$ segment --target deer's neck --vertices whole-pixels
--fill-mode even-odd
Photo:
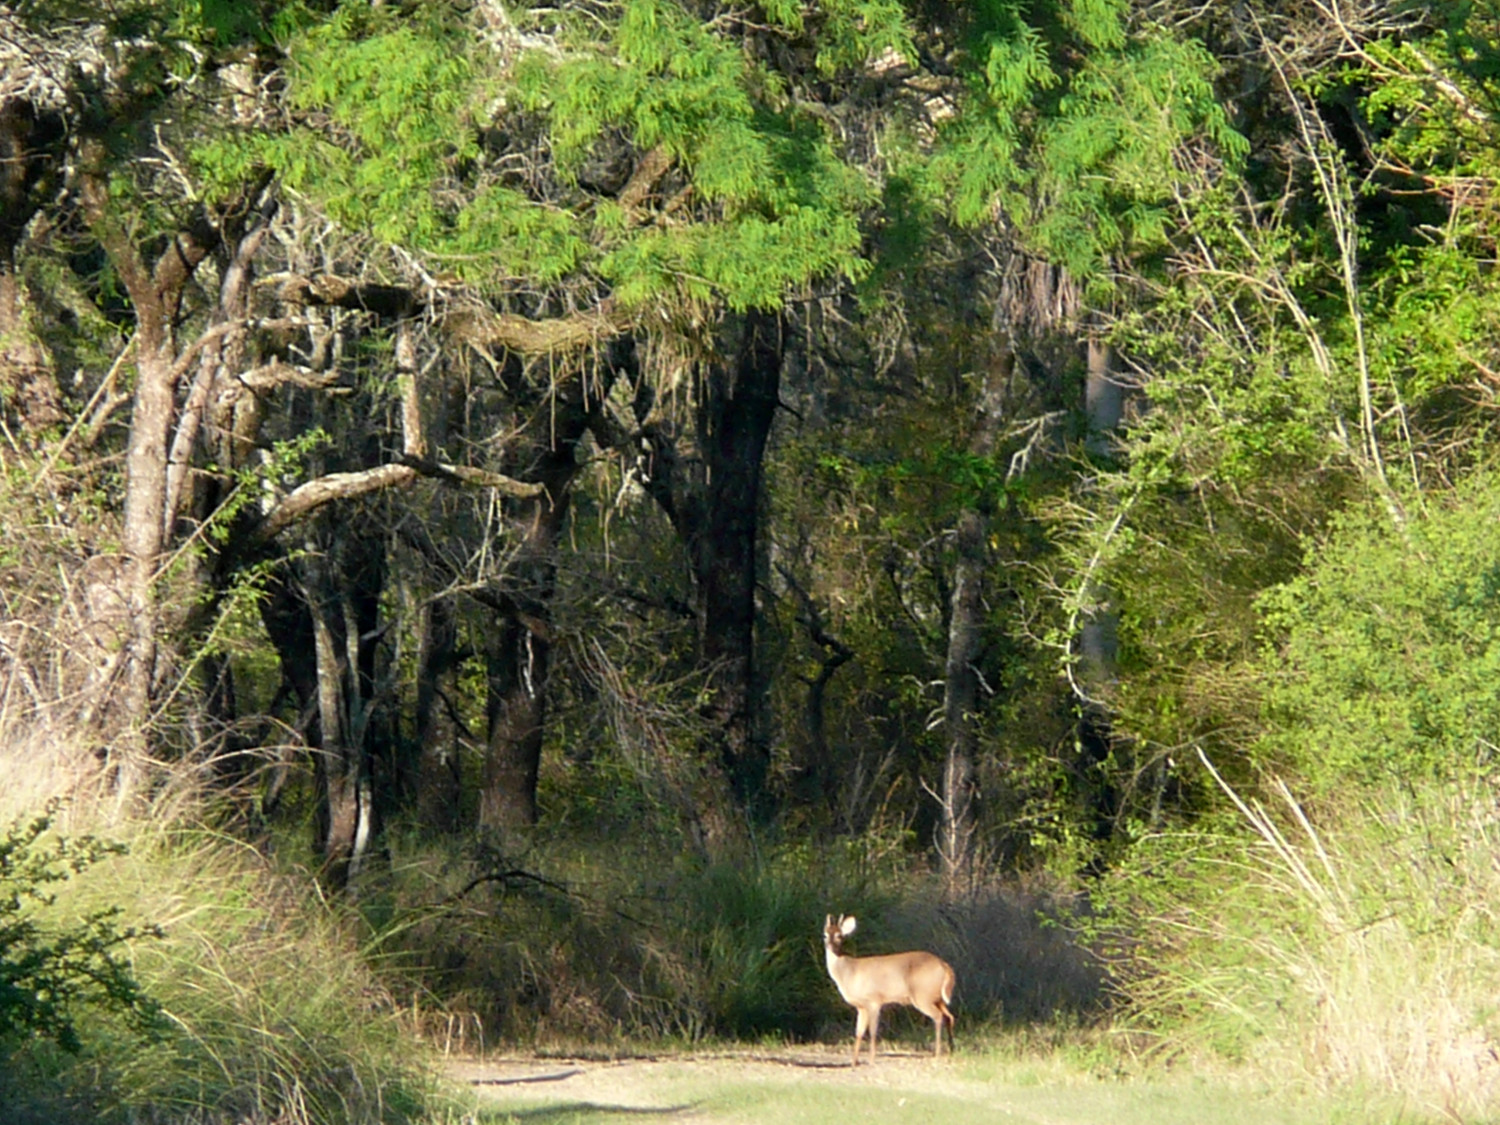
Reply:
[[[843,994],[846,974],[850,971],[852,959],[835,951],[832,945],[825,943],[825,960],[828,973]]]

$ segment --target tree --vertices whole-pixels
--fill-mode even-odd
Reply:
[[[342,143],[294,119],[281,133],[244,135],[204,153],[225,183],[269,167],[293,190],[318,200],[332,217],[431,262],[448,276],[436,293],[465,294],[466,310],[447,321],[454,342],[486,352],[500,344],[537,357],[601,344],[615,334],[660,335],[697,375],[688,381],[696,449],[712,474],[657,476],[699,583],[701,665],[712,686],[710,712],[720,731],[709,751],[724,761],[741,804],[753,804],[765,773],[765,752],[749,738],[759,463],[775,407],[781,331],[777,314],[788,293],[815,280],[861,274],[859,217],[873,197],[867,181],[838,157],[818,116],[801,107],[770,59],[781,39],[818,46],[818,72],[832,76],[905,41],[905,26],[895,5],[870,5],[859,22],[840,3],[812,22],[799,7],[773,10],[769,26],[700,19],[682,4],[632,0],[601,21],[573,7],[512,15],[496,3],[476,8],[482,38],[436,10],[407,16],[347,5],[291,45],[292,106],[321,112]],[[525,519],[532,530],[495,605],[503,617],[492,652],[487,820],[522,825],[534,817],[535,770],[545,697],[544,635],[552,543],[565,513],[580,422],[608,396],[607,381],[553,414],[561,399],[545,397],[513,418],[512,433],[535,435],[512,456],[547,478],[548,499]],[[589,427],[616,448],[663,465],[680,444],[666,370],[646,370],[634,401],[650,404],[629,423]],[[716,358],[720,322],[735,354],[733,361]],[[435,294],[425,280],[405,290],[425,306]],[[495,111],[477,119],[473,108],[487,98]]]
[[[1096,302],[1108,294],[1116,257],[1149,253],[1159,246],[1177,183],[1185,174],[1178,161],[1190,145],[1217,146],[1231,155],[1243,148],[1212,95],[1212,60],[1197,46],[1147,22],[1132,24],[1128,4],[1055,3],[1035,8],[1005,2],[974,6],[956,28],[967,44],[961,60],[972,81],[939,138],[930,173],[953,221],[972,226],[1000,219],[1014,232],[1014,244],[1001,252],[1052,263]],[[951,877],[967,866],[974,742],[970,727],[977,696],[971,672],[982,595],[984,526],[978,508],[959,513],[945,692],[949,751],[944,772],[942,848]],[[1041,320],[1053,332],[1062,318],[1013,313],[997,308],[994,369],[1004,370],[997,382],[987,378],[978,398],[979,424],[971,441],[975,456],[991,456],[1018,334]],[[1099,331],[1079,315],[1073,331],[1087,338],[1088,359],[1082,412],[1090,450],[1100,456],[1099,433],[1120,419],[1119,382],[1111,373]],[[1085,660],[1108,662],[1105,614],[1098,610],[1084,626]],[[1056,291],[1050,272],[1022,270],[1017,275],[1043,283],[1045,291],[1026,295],[1017,304],[1024,310],[1047,308]],[[1097,723],[1098,700],[1090,702],[1083,724]],[[1095,683],[1108,674],[1095,669]]]

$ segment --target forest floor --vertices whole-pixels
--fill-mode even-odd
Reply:
[[[475,1091],[481,1125],[593,1125],[668,1122],[690,1125],[809,1122],[972,1123],[1001,1122],[1013,1125],[1303,1125],[1336,1121],[1416,1121],[1410,1110],[1381,1110],[1273,1092],[1225,1077],[1176,1076],[1152,1079],[1101,1079],[1061,1062],[1001,1060],[982,1053],[938,1061],[906,1044],[897,1044],[871,1067],[850,1068],[846,1047],[793,1047],[723,1051],[606,1061],[516,1056],[449,1062],[448,1076]]]

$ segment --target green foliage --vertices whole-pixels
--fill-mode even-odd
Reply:
[[[1491,472],[1465,481],[1450,497],[1437,498],[1406,526],[1394,526],[1384,513],[1355,508],[1335,521],[1326,540],[1310,555],[1305,573],[1267,593],[1261,603],[1274,647],[1266,656],[1268,730],[1259,749],[1265,760],[1296,771],[1321,792],[1398,777],[1450,778],[1475,769],[1494,770],[1500,704],[1493,687],[1500,670],[1500,544],[1493,532],[1500,515],[1500,486]]]
[[[1024,486],[1008,479],[1003,456],[984,457],[940,439],[929,446],[908,448],[892,458],[858,458],[836,453],[820,453],[817,458],[817,471],[825,486],[856,492],[878,492],[900,501],[920,495],[924,517],[948,518],[960,508],[973,507],[1002,510],[1007,506],[1010,494]],[[937,511],[926,505],[937,503]]]
[[[303,128],[276,135],[225,136],[201,145],[194,154],[211,184],[222,190],[252,175],[258,166],[272,167],[292,189],[317,197],[333,218],[352,230],[366,230],[382,241],[429,252],[444,269],[466,278],[485,279],[523,273],[549,283],[573,269],[584,254],[584,244],[573,218],[552,208],[532,205],[519,190],[492,179],[469,183],[469,193],[454,192],[480,155],[474,115],[483,91],[476,79],[462,30],[435,18],[412,20],[347,4],[330,19],[297,37],[290,48],[292,103],[298,110],[325,117],[330,129]]]
[[[1382,150],[1393,158],[1397,165],[1450,182],[1460,177],[1493,176],[1500,153],[1493,121],[1476,107],[1491,104],[1500,85],[1500,37],[1496,31],[1497,8],[1493,0],[1448,5],[1433,14],[1435,18],[1426,35],[1394,37],[1373,43],[1357,62],[1327,80],[1343,83],[1364,95],[1364,106],[1380,133]]]
[[[291,43],[291,100],[308,123],[281,135],[226,137],[199,147],[196,159],[220,188],[268,165],[293,189],[316,198],[341,225],[429,256],[439,270],[488,286],[518,277],[542,286],[577,280],[605,282],[625,306],[670,299],[725,304],[734,309],[778,307],[787,288],[827,276],[863,277],[859,215],[875,201],[874,186],[835,155],[823,123],[793,110],[779,74],[753,62],[735,39],[673,1],[630,0],[607,25],[558,14],[547,30],[575,50],[521,49],[513,66],[498,69],[466,31],[433,11],[420,18],[398,17],[351,3]],[[644,223],[580,180],[583,167],[623,136],[638,155],[659,149],[686,177],[684,222]],[[869,2],[829,4],[819,25],[827,37],[826,66],[907,42],[897,5]],[[535,130],[542,130],[545,163],[524,179],[504,171],[507,161],[535,160]]]
[[[811,1037],[829,1014],[833,1003],[816,936],[830,896],[870,902],[870,890],[838,889],[816,878],[805,862],[808,857],[794,852],[763,865],[720,864],[709,867],[687,884],[683,953],[701,974],[703,1017],[706,1028],[717,1034],[738,1037],[756,1037],[777,1033],[798,1038]]]
[[[932,175],[937,192],[950,196],[953,218],[968,226],[988,221],[998,212],[1015,225],[1028,248],[1064,265],[1078,277],[1093,277],[1111,255],[1148,252],[1162,244],[1176,185],[1186,178],[1178,154],[1192,143],[1208,144],[1231,159],[1244,153],[1245,143],[1231,128],[1211,86],[1217,62],[1197,43],[1156,27],[1129,28],[1124,3],[1102,0],[1026,5],[1007,0],[976,4],[970,32],[972,96],[944,134],[944,143],[934,157]]]
[[[890,51],[909,58],[912,53],[911,35],[903,6],[894,0],[819,0],[810,4],[795,0],[770,0],[760,6],[769,24],[795,34],[808,32],[810,25],[816,27],[818,38],[817,68],[825,76],[832,76],[843,70],[857,67]]]
[[[673,3],[650,2],[624,4],[617,27],[592,53],[560,61],[538,50],[524,55],[515,73],[520,104],[547,120],[559,173],[572,180],[599,143],[618,129],[640,152],[660,148],[690,176],[694,196],[711,207],[692,224],[645,230],[602,241],[597,269],[626,304],[640,304],[658,294],[678,292],[693,302],[721,297],[734,309],[778,306],[785,287],[829,275],[862,276],[866,268],[860,256],[859,213],[875,200],[872,185],[836,157],[822,124],[790,111],[781,75],[753,64],[740,46]]]
[[[55,888],[107,857],[123,854],[126,848],[88,835],[70,838],[51,833],[59,806],[54,800],[43,813],[27,821],[13,823],[0,839],[0,1046],[34,1037],[53,1041],[66,1051],[77,1053],[82,1047],[78,1022],[90,1014],[111,1013],[122,1015],[139,1030],[154,1028],[158,1009],[140,986],[124,953],[126,944],[144,932],[121,924],[121,908],[114,906],[92,911],[74,920],[49,921],[49,909],[56,904]]]
[[[89,0],[24,0],[11,6],[18,16],[43,28],[58,21],[103,21],[115,35],[149,37],[165,48],[168,57],[185,43],[205,47],[225,47],[249,41],[268,42],[267,29],[273,22],[291,24],[304,9],[300,0],[188,0],[126,0],[103,7]]]

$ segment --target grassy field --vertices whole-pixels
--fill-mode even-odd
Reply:
[[[624,1122],[691,1122],[695,1125],[848,1121],[919,1125],[944,1122],[1056,1125],[1303,1125],[1412,1123],[1443,1118],[1411,1107],[1329,1099],[1270,1090],[1228,1077],[1191,1075],[1146,1078],[1101,1078],[1060,1059],[1015,1060],[982,1055],[935,1062],[929,1057],[899,1048],[872,1067],[850,1068],[843,1050],[830,1047],[703,1053],[679,1057],[608,1062],[516,1057],[450,1065],[450,1076],[475,1090],[479,1120],[487,1125],[620,1125]]]

